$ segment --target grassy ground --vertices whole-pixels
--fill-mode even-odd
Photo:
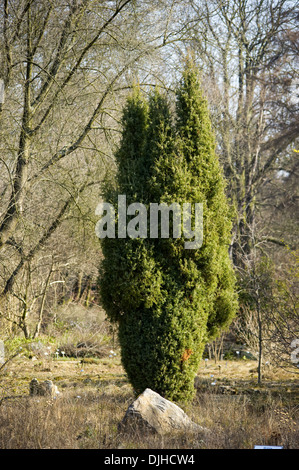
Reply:
[[[258,444],[282,445],[286,448],[298,448],[299,439],[298,416],[299,408],[298,383],[295,374],[285,373],[281,370],[265,369],[263,385],[257,386],[257,362],[248,360],[222,361],[217,364],[211,361],[202,361],[196,380],[197,393],[192,403],[187,405],[179,404],[194,421],[213,431],[206,436],[189,436],[171,437],[132,435],[121,434],[118,430],[118,424],[122,419],[129,405],[134,399],[134,394],[121,365],[118,350],[117,355],[110,358],[108,353],[103,357],[83,364],[80,360],[56,359],[51,356],[42,359],[38,358],[18,357],[11,361],[0,375],[0,449],[58,449],[62,448],[66,449],[140,449],[196,449],[200,448],[219,449],[251,449]],[[49,399],[45,397],[29,397],[29,383],[34,376],[39,380],[51,379],[57,386],[60,393],[56,399]]]

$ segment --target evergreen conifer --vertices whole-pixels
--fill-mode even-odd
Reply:
[[[169,206],[173,203],[203,203],[203,242],[200,248],[186,250],[184,237],[173,238],[173,218],[170,222],[169,238],[151,238],[148,226],[146,238],[117,238],[103,238],[102,243],[104,259],[101,266],[99,282],[103,304],[109,318],[118,323],[122,362],[136,393],[141,393],[147,387],[172,400],[187,400],[192,398],[194,390],[193,384],[205,345],[230,323],[237,309],[234,274],[228,253],[231,225],[229,206],[225,194],[225,183],[215,150],[215,144],[207,104],[202,94],[196,68],[190,61],[186,67],[176,95],[176,114],[172,116],[167,98],[157,91],[146,101],[137,87],[124,108],[122,139],[116,157],[118,169],[114,185],[110,182],[105,189],[105,200],[117,206],[118,194],[126,195],[127,206],[134,202],[143,203],[149,215],[151,203],[164,203]]]

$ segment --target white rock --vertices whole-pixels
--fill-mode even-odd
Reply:
[[[171,434],[179,432],[191,432],[202,433],[208,431],[208,430],[193,422],[179,406],[164,398],[157,393],[148,388],[129,406],[129,407],[123,420],[120,425],[120,429],[125,430],[130,430],[137,426],[143,430],[161,434]]]

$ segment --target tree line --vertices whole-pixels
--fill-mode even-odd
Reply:
[[[166,92],[173,106],[178,81],[184,66],[184,58],[190,51],[198,68],[204,94],[208,100],[219,158],[227,184],[226,191],[233,214],[232,236],[229,251],[238,279],[244,315],[247,308],[259,312],[258,319],[269,315],[270,311],[279,311],[284,320],[288,314],[295,321],[293,297],[297,292],[294,279],[298,196],[296,186],[298,159],[295,151],[298,138],[298,12],[293,2],[285,0],[231,0],[145,1],[50,0],[2,0],[0,18],[0,76],[5,90],[0,105],[0,307],[2,325],[6,332],[22,331],[26,338],[38,336],[46,316],[49,322],[55,305],[67,298],[78,299],[85,289],[88,293],[97,279],[99,251],[98,241],[94,235],[95,211],[103,186],[115,169],[115,153],[119,146],[122,109],[133,86],[136,82],[147,96],[157,85]],[[266,334],[273,338],[281,327],[285,336],[290,321],[284,329],[279,321],[277,326]],[[288,350],[291,333],[284,342]],[[270,287],[269,279],[279,282]]]

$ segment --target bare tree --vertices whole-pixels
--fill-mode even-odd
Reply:
[[[298,373],[297,364],[292,361],[292,343],[298,340],[299,317],[298,312],[298,253],[288,250],[285,256],[285,262],[284,266],[279,265],[273,261],[264,249],[265,242],[260,234],[252,233],[252,251],[242,260],[242,265],[239,269],[241,279],[240,284],[240,298],[241,312],[234,324],[233,331],[258,357],[258,383],[261,383],[265,364],[271,364]]]
[[[273,177],[273,172],[280,168],[286,151],[298,138],[299,125],[298,116],[298,73],[295,68],[298,63],[298,35],[297,31],[298,11],[294,2],[285,0],[230,0],[225,2],[221,0],[205,1],[190,0],[190,13],[197,22],[194,28],[194,35],[190,42],[201,65],[209,97],[219,144],[219,149],[228,183],[228,188],[236,213],[236,219],[231,250],[236,264],[242,263],[243,254],[248,254],[252,248],[250,230],[256,219],[260,191]],[[269,237],[269,242],[275,242],[274,237]]]
[[[90,270],[94,270],[96,247],[96,241],[93,230],[93,215],[106,170],[113,165],[111,148],[118,141],[118,116],[125,93],[136,78],[145,83],[154,83],[155,79],[151,69],[150,60],[180,37],[172,25],[173,6],[178,2],[141,2],[130,0],[105,1],[87,0],[68,0],[62,4],[59,0],[2,0],[0,35],[1,50],[0,61],[0,72],[5,88],[5,100],[0,109],[0,297],[3,304],[2,313],[5,318],[11,317],[5,306],[7,296],[11,295],[19,301],[19,318],[9,318],[22,327],[25,335],[38,334],[52,270],[44,270],[42,277],[36,276],[39,271],[37,257],[44,259],[56,249],[56,263],[59,267],[70,257],[69,250],[76,248],[77,265],[81,263],[87,253],[81,253],[87,231],[89,230]],[[37,328],[27,333],[28,307],[33,301]],[[58,238],[58,234],[68,238],[68,242]],[[138,63],[138,78],[135,72]]]

